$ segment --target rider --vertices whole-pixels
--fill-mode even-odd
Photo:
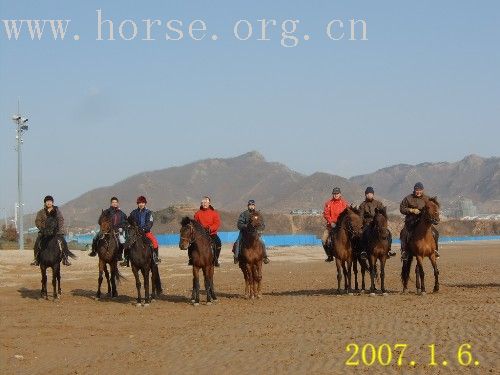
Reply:
[[[325,201],[323,216],[326,221],[326,227],[321,238],[324,250],[327,256],[326,262],[330,262],[333,261],[333,255],[330,249],[327,248],[327,241],[330,234],[332,230],[336,225],[339,216],[350,204],[345,200],[342,197],[341,191],[339,187],[334,187],[332,191],[332,198],[326,202]]]
[[[44,199],[44,208],[39,211],[36,216],[35,224],[39,231],[34,245],[34,259],[31,265],[38,266],[39,262],[38,256],[41,249],[41,242],[44,236],[43,232],[46,226],[46,221],[49,216],[56,217],[58,225],[56,234],[61,245],[67,249],[67,244],[64,237],[64,219],[62,214],[58,207],[53,205],[54,201],[53,196],[47,195]],[[67,252],[63,251],[62,254],[63,258],[62,260],[63,264],[67,266],[72,265],[68,260]]]
[[[146,209],[147,199],[143,196],[139,196],[136,201],[138,208],[132,211],[129,216],[133,218],[145,235],[150,241],[153,248],[153,259],[156,265],[157,264],[162,261],[160,260],[158,252],[158,242],[156,238],[151,231],[153,224],[153,215],[151,211],[147,207]],[[129,256],[126,248],[125,255],[125,260],[120,265],[129,267]]]
[[[247,210],[243,211],[239,216],[237,223],[237,227],[239,230],[239,234],[236,243],[234,255],[234,263],[237,264],[239,260],[239,255],[241,244],[242,234],[242,230],[246,229],[250,221],[250,215],[255,212],[256,207],[255,200],[249,199],[247,206]],[[262,244],[263,250],[263,262],[267,265],[270,261],[268,257],[265,244],[262,239],[260,239]],[[259,228],[255,228],[261,233],[265,228],[263,217]]]
[[[200,209],[194,214],[194,219],[202,225],[206,229],[210,236],[215,247],[214,256],[214,264],[216,267],[220,267],[219,261],[219,257],[221,250],[221,241],[217,233],[220,226],[221,222],[219,214],[213,207],[210,203],[211,203],[210,197],[206,196],[202,198]],[[192,265],[191,252],[188,250],[189,263],[187,264]]]
[[[366,230],[370,224],[373,220],[377,209],[381,210],[385,208],[382,202],[374,198],[374,188],[370,186],[365,189],[365,200],[359,205],[360,214],[363,220],[363,239],[366,235]],[[395,256],[396,252],[392,250],[391,246],[392,242],[392,234],[388,229],[389,252],[389,256]],[[362,259],[366,259],[366,250],[363,248],[360,255]]]
[[[110,215],[112,219],[112,223],[115,233],[119,233],[119,256],[118,260],[123,260],[122,256],[123,252],[124,234],[127,224],[127,217],[125,213],[119,209],[119,201],[117,197],[112,197],[110,200],[110,207],[103,212],[103,214]],[[89,256],[96,256],[97,252],[97,242],[101,234],[99,231],[94,238],[92,244],[92,250]],[[101,214],[98,224],[101,225]]]
[[[400,204],[400,210],[401,214],[405,215],[405,225],[400,235],[401,243],[401,256],[403,260],[406,260],[408,255],[406,249],[408,242],[415,227],[418,222],[418,219],[421,212],[429,198],[428,196],[424,194],[424,187],[421,182],[417,182],[414,186],[413,193],[405,197]],[[436,243],[436,248],[435,253],[437,258],[439,258],[438,245],[439,234],[436,228],[432,225],[432,234]]]

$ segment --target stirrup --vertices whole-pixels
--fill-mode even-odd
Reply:
[[[360,258],[364,260],[368,259],[367,258],[367,254],[366,251],[362,251],[360,254]]]
[[[263,258],[263,262],[264,264],[268,264],[270,261],[268,257],[267,256]]]

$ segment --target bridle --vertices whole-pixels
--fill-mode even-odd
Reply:
[[[186,237],[180,236],[180,240],[185,241],[189,243],[189,245],[193,244],[195,242],[194,229],[193,225],[191,223],[185,226],[188,227],[189,227],[189,237]]]

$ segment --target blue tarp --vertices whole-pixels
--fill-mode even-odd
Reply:
[[[267,246],[309,246],[320,245],[321,243],[320,239],[316,236],[312,234],[284,234],[280,235],[264,235],[263,238]],[[439,243],[448,243],[468,241],[500,240],[500,236],[463,236],[459,237],[441,237]],[[179,242],[179,234],[156,234],[158,241],[161,246],[176,246]],[[75,241],[81,244],[92,244],[93,235],[89,234],[85,235],[75,235],[71,237],[67,236],[67,241]],[[223,244],[232,243],[238,238],[238,232],[218,232],[219,236]],[[399,243],[399,239],[395,239],[393,243]]]

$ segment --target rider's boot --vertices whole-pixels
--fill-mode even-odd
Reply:
[[[153,251],[153,260],[156,265],[159,265],[157,264],[161,263],[161,259],[159,257],[158,248],[154,248]]]
[[[97,247],[98,235],[96,235],[93,240],[92,243],[91,251],[88,255],[92,257],[96,256],[97,254]]]

